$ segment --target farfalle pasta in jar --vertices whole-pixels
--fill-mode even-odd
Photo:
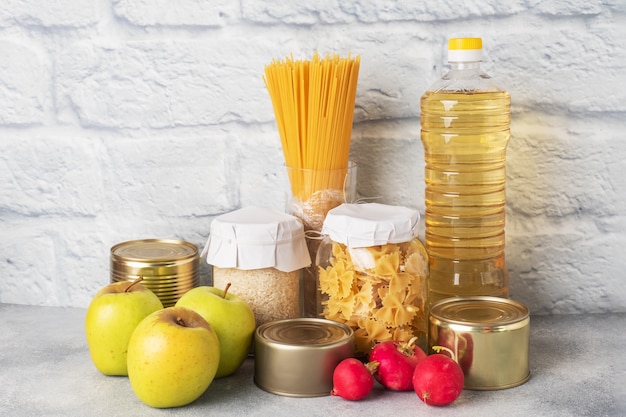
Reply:
[[[427,346],[427,294],[428,256],[423,244],[417,236],[417,228],[419,221],[419,212],[410,208],[372,203],[362,204],[343,204],[328,212],[322,230],[324,240],[317,254],[319,302],[320,314],[324,318],[344,323],[353,329],[355,335],[356,353],[366,355],[376,343],[387,340],[398,340],[409,341],[413,336],[424,350]]]

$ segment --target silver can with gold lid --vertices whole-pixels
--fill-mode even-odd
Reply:
[[[173,306],[180,297],[189,290],[199,285],[200,276],[199,270],[200,264],[198,248],[193,244],[182,240],[172,239],[144,239],[124,242],[115,245],[111,248],[110,261],[110,279],[112,283],[122,281],[132,281],[140,276],[144,277],[141,284],[153,291],[160,299],[164,307]]]
[[[476,390],[494,390],[514,387],[522,384],[530,378],[529,361],[529,344],[530,318],[528,308],[519,302],[504,298],[484,296],[446,298],[431,306],[429,318],[429,347],[430,353],[451,351],[463,370],[465,378],[464,388]]]
[[[258,327],[255,333],[254,347],[255,351],[254,383],[264,390],[279,395],[295,397],[312,397],[329,395],[333,387],[333,370],[341,361],[354,355],[354,335],[352,329],[344,324],[324,319],[310,318],[296,318],[268,322]]]

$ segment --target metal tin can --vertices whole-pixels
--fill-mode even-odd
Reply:
[[[530,378],[529,363],[529,343],[530,321],[528,308],[518,302],[505,298],[482,296],[474,297],[454,297],[441,300],[431,306],[429,320],[429,349],[431,353],[438,352],[445,353],[446,348],[450,350],[463,370],[465,378],[464,388],[475,390],[493,390],[511,388],[522,384]]]
[[[310,318],[298,318],[268,322],[258,327],[255,333],[255,362],[254,381],[256,385],[268,392],[280,395],[294,397],[313,397],[329,395],[333,387],[333,371],[341,361],[354,355],[354,335],[352,329],[343,324],[324,319]]]
[[[115,245],[111,248],[110,265],[110,282],[131,281],[143,275],[142,284],[154,292],[162,302],[165,307],[173,306],[184,293],[199,285],[199,271],[200,263],[198,249],[195,245],[181,240],[167,239],[146,239],[123,242]]]

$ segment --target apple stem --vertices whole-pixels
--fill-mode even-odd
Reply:
[[[229,283],[231,282],[227,283],[223,293],[222,298],[226,298],[227,293],[230,287],[231,287],[231,283]]]
[[[143,276],[138,276],[138,278],[133,281],[125,290],[124,292],[129,292],[129,291],[133,286],[137,284],[143,280]]]

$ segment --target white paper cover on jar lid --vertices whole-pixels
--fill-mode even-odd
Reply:
[[[328,212],[322,228],[322,235],[328,235],[331,240],[353,248],[375,246],[390,243],[401,243],[410,241],[417,236],[417,228],[419,221],[419,211],[401,206],[386,205],[378,203],[352,204],[344,203]]]
[[[245,270],[251,270],[271,267],[284,272],[290,272],[310,265],[311,261],[305,238],[303,225],[297,217],[270,209],[259,207],[247,207],[216,217],[212,222],[208,239],[202,253],[202,257],[206,256],[206,263],[222,268],[235,268]]]

